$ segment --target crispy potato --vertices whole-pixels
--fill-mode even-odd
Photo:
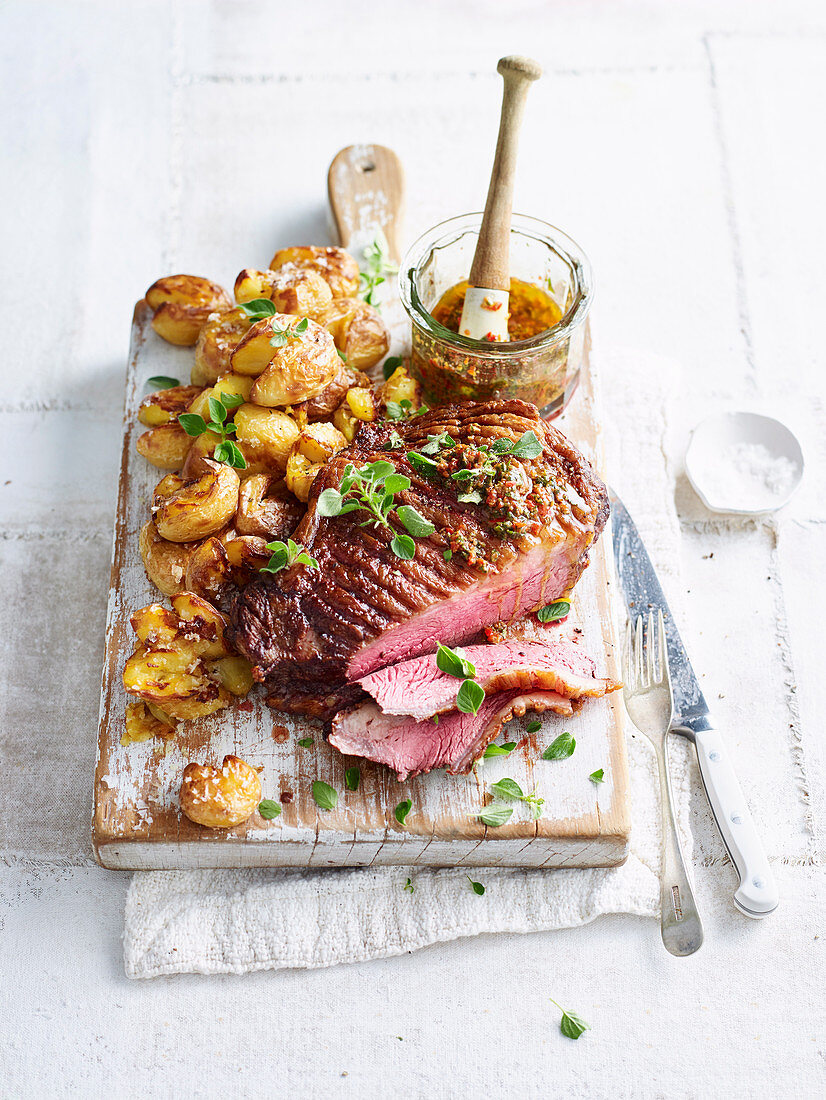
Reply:
[[[346,393],[346,401],[355,418],[362,421],[370,422],[376,419],[377,415],[376,400],[372,390],[365,387],[353,387]]]
[[[375,365],[386,355],[390,345],[389,333],[380,313],[372,305],[357,298],[336,298],[316,318],[333,336],[336,346],[345,356],[347,364],[358,370],[367,370]]]
[[[325,463],[332,457],[346,446],[346,439],[333,424],[325,422],[318,422],[308,425],[301,432],[292,450],[302,453],[311,463]]]
[[[263,298],[269,299],[276,273],[270,270],[243,269],[236,278],[234,286],[234,293],[236,301],[240,304]]]
[[[195,351],[195,359],[191,373],[191,383],[198,385],[209,385],[231,370],[230,362],[231,354],[251,326],[251,322],[244,311],[236,308],[210,314],[199,335]]]
[[[253,377],[232,373],[227,373],[217,380],[210,392],[211,396],[219,398],[223,394],[230,394],[243,397],[244,401],[249,401],[251,388],[253,383]]]
[[[243,535],[253,535],[272,540],[283,540],[290,536],[304,513],[303,509],[289,490],[284,480],[278,480],[268,475],[254,475],[242,482],[235,520],[236,530]]]
[[[336,410],[333,416],[333,424],[344,436],[348,443],[352,443],[356,436],[359,426],[361,422],[355,417],[346,401]]]
[[[308,501],[309,493],[313,482],[325,463],[313,463],[304,455],[299,452],[293,451],[288,459],[285,476],[286,482],[289,488],[298,499],[304,503]]]
[[[252,665],[243,657],[236,655],[232,655],[216,661],[212,666],[212,671],[224,687],[234,695],[241,697],[245,696],[251,691],[254,684],[252,672]]]
[[[294,271],[286,268],[274,273],[270,297],[280,313],[309,317],[315,319],[319,313],[323,313],[331,304],[333,300],[332,293],[327,283],[319,273],[312,269]]]
[[[171,422],[149,430],[141,434],[136,441],[136,450],[152,464],[160,469],[172,470],[182,469],[193,440],[177,422]]]
[[[125,730],[120,740],[121,745],[146,741],[156,737],[165,741],[170,740],[175,735],[175,720],[159,708],[142,700],[128,702],[125,709]]]
[[[261,783],[257,771],[244,761],[233,755],[226,755],[220,768],[190,762],[184,770],[180,794],[180,803],[183,813],[193,822],[211,828],[227,829],[242,823],[254,813],[261,800],[262,792]]]
[[[340,362],[332,337],[312,320],[308,320],[308,329],[297,339],[289,339],[285,345],[277,349],[271,362],[256,379],[251,389],[251,401],[268,407],[291,406],[309,399],[322,392],[336,376],[340,368]]]
[[[230,569],[224,544],[219,536],[211,536],[192,549],[187,560],[185,579],[185,590],[192,592],[212,602],[219,600],[225,595],[232,582]]]
[[[178,415],[188,410],[191,403],[201,391],[199,386],[178,386],[152,393],[142,400],[138,413],[138,420],[143,424],[149,427],[156,427],[173,422],[177,422]]]
[[[346,298],[355,296],[359,289],[359,268],[355,259],[343,249],[336,247],[307,246],[283,248],[277,251],[270,264],[270,269],[276,271],[286,268],[315,270],[325,279],[334,298]]]
[[[146,573],[150,581],[165,595],[173,595],[186,589],[186,576],[188,560],[194,549],[192,544],[171,542],[161,537],[151,519],[142,528],[139,537],[139,549]]]
[[[261,567],[268,564],[272,554],[266,549],[266,539],[258,536],[242,535],[225,544],[225,548],[231,571],[233,583],[238,587],[242,587],[258,576]]]
[[[335,376],[327,386],[312,398],[291,407],[291,414],[302,429],[307,423],[319,420],[329,420],[342,402],[348,390],[355,386],[370,386],[370,381],[366,374],[355,370],[341,362]],[[303,413],[303,423],[300,422]]]
[[[199,478],[186,481],[170,495],[158,500],[156,491],[156,501],[153,505],[153,519],[160,535],[172,542],[189,542],[203,539],[224,527],[234,515],[237,507],[240,482],[237,472],[229,466],[206,459],[207,472]]]
[[[248,472],[284,472],[291,448],[299,436],[299,430],[294,420],[282,411],[245,403],[235,410],[234,422],[236,426],[235,438],[248,464]]]
[[[181,471],[183,478],[187,480],[201,477],[209,471],[213,453],[220,440],[219,436],[212,432],[205,432],[191,440],[191,444]]]
[[[158,279],[146,292],[146,301],[154,313],[152,326],[159,335],[170,343],[180,346],[191,346],[196,344],[199,335],[210,314],[216,311],[230,309],[231,303],[226,291],[206,278],[188,275],[174,275]]]
[[[413,410],[421,407],[421,384],[410,375],[405,365],[401,365],[393,372],[388,380],[381,386],[379,391],[380,399],[384,405],[389,401],[398,402],[405,399],[410,400]]]

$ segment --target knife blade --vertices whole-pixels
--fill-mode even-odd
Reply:
[[[650,611],[663,613],[674,706],[673,732],[686,736],[695,744],[702,779],[715,821],[729,855],[740,877],[740,885],[734,896],[735,905],[744,915],[755,918],[766,916],[777,908],[779,897],[772,872],[738,781],[729,761],[723,740],[715,725],[650,559],[635,524],[620,498],[609,489],[614,557],[616,570],[629,618],[647,617]]]

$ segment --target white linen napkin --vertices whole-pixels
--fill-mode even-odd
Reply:
[[[396,955],[446,940],[483,933],[536,931],[575,926],[611,912],[655,917],[659,910],[660,817],[657,774],[653,751],[646,739],[636,733],[628,738],[633,823],[629,858],[621,868],[559,870],[473,869],[472,877],[486,885],[483,897],[473,892],[464,869],[387,868],[316,871],[290,870],[214,870],[135,873],[130,887],[125,910],[124,955],[127,976],[140,979],[185,972],[215,974],[293,967],[310,968]],[[664,458],[669,394],[674,392],[677,369],[671,361],[636,353],[601,355],[599,376],[610,417],[605,427],[607,462],[613,484],[634,515],[673,608],[680,609],[679,536],[672,482]],[[679,741],[671,747],[674,793],[687,859],[690,855],[688,747]],[[413,892],[404,888],[410,878]]]

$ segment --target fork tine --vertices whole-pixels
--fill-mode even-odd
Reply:
[[[657,648],[659,672],[659,682],[664,682],[667,678],[668,659],[664,624],[664,616],[661,608],[658,613]]]
[[[657,670],[655,663],[655,659],[657,648],[657,644],[655,638],[653,611],[649,611],[646,638],[646,656],[648,683],[649,686],[658,683]]]
[[[633,659],[633,627],[630,617],[627,622],[624,637],[622,659],[623,678],[626,682],[625,686],[627,690],[632,692],[636,690],[636,681],[634,664]]]
[[[644,652],[643,621],[641,616],[637,616],[634,635],[634,662],[636,681],[636,689],[639,691],[647,686],[645,679],[644,662]]]

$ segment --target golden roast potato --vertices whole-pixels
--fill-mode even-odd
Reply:
[[[191,592],[183,592],[172,597],[172,610],[155,603],[134,613],[130,621],[140,644],[127,661],[123,673],[124,686],[127,692],[159,707],[171,718],[188,719],[210,714],[229,705],[232,697],[229,689],[223,685],[214,667],[215,663],[233,655],[224,640],[226,619],[206,601]]]
[[[418,409],[421,405],[421,384],[410,374],[405,365],[401,365],[392,373],[390,377],[379,389],[380,400],[385,409],[388,402],[400,403],[403,399],[410,401],[412,409]]]
[[[211,602],[219,601],[226,593],[232,582],[231,573],[224,543],[219,536],[211,536],[193,547],[187,560],[185,579],[185,589],[198,595]]]
[[[270,270],[313,269],[325,279],[334,298],[345,298],[357,295],[359,288],[359,268],[355,259],[343,249],[336,247],[312,246],[282,248],[276,252],[270,264]]]
[[[147,290],[145,298],[153,313],[152,326],[159,335],[170,343],[180,346],[191,346],[196,344],[200,332],[212,312],[230,309],[231,303],[225,289],[203,277],[182,274],[164,277],[158,280]]]
[[[271,557],[271,553],[266,548],[266,539],[260,536],[240,535],[225,545],[227,556],[230,566],[233,583],[238,587],[243,587],[252,580],[258,577],[261,567],[267,565]]]
[[[171,596],[186,589],[186,576],[188,560],[194,548],[193,544],[171,542],[161,537],[151,519],[142,527],[139,537],[139,549],[146,573],[150,581],[165,595]]]
[[[155,705],[139,699],[127,703],[125,710],[125,730],[120,740],[121,745],[146,741],[156,737],[165,741],[170,740],[175,734],[175,720]]]
[[[177,422],[178,415],[187,411],[191,404],[201,391],[200,386],[177,386],[152,393],[143,399],[138,411],[138,420],[148,427],[157,427],[173,422]]]
[[[269,475],[255,475],[243,480],[239,494],[239,501],[235,519],[235,527],[240,534],[258,536],[270,540],[284,540],[290,536],[302,517],[304,510],[288,488],[285,480],[277,480]]]
[[[237,508],[240,480],[237,471],[226,465],[205,458],[206,471],[201,477],[181,482],[169,495],[165,495],[170,483],[165,479],[157,486],[152,512],[154,522],[160,536],[172,542],[190,542],[205,538],[223,528],[233,517]]]
[[[347,445],[347,438],[331,423],[321,422],[307,425],[302,431],[292,449],[287,464],[285,478],[288,488],[303,503],[307,502],[312,484],[320,470],[332,456]]]
[[[335,375],[328,385],[312,398],[291,407],[291,414],[303,428],[308,422],[330,419],[335,410],[339,407],[347,391],[354,386],[370,386],[369,378],[361,372],[355,370],[341,362]],[[300,423],[303,415],[304,422]]]
[[[298,426],[288,414],[282,411],[249,403],[245,403],[235,410],[234,422],[236,426],[235,438],[248,464],[246,473],[283,473],[291,449],[299,434]]]
[[[251,326],[251,321],[243,310],[236,308],[210,314],[200,332],[195,349],[195,359],[191,373],[191,382],[196,385],[209,385],[231,370],[230,359],[232,353]]]
[[[386,355],[390,345],[389,333],[381,315],[375,307],[358,298],[335,298],[316,318],[333,336],[336,346],[344,355],[348,365],[359,370],[367,370],[375,365]]]
[[[184,770],[180,794],[180,803],[183,813],[195,823],[212,828],[226,829],[240,824],[253,814],[261,801],[262,789],[258,772],[243,760],[233,755],[226,755],[220,767],[189,763]]]
[[[163,470],[178,470],[182,468],[193,441],[177,421],[160,425],[141,434],[136,441],[136,450],[153,465]]]

